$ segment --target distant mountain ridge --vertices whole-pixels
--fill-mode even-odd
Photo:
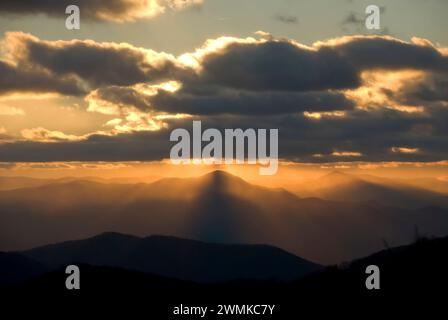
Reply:
[[[42,264],[38,262],[19,253],[13,252],[0,252],[0,285],[9,285],[22,282],[32,278],[37,277],[51,270]]]
[[[291,314],[297,315],[297,300],[305,306],[314,301],[312,309],[322,307],[322,301],[329,305],[337,299],[337,303],[358,302],[359,298],[366,299],[369,307],[374,299],[376,308],[379,301],[396,303],[398,297],[417,298],[416,303],[422,303],[422,297],[435,297],[442,298],[441,294],[448,284],[448,277],[446,272],[448,265],[448,257],[444,254],[448,249],[448,237],[431,239],[420,238],[411,245],[386,249],[368,256],[340,266],[329,266],[295,280],[284,282],[273,279],[259,280],[240,280],[213,284],[188,281],[132,270],[114,267],[80,264],[82,296],[90,303],[92,298],[96,301],[101,297],[105,297],[108,304],[112,296],[121,304],[125,298],[129,298],[134,305],[137,298],[145,304],[150,298],[155,308],[159,307],[160,319],[166,315],[167,305],[172,306],[174,301],[185,301],[186,296],[200,302],[219,303],[231,297],[232,301],[244,303],[248,300],[280,301],[282,310],[287,307],[293,311]],[[39,293],[39,296],[56,298],[66,296],[72,303],[72,295],[66,295],[67,291],[63,285],[67,276],[63,267],[9,287],[0,281],[0,289],[9,295],[13,293],[21,297],[29,292]],[[365,288],[366,268],[369,264],[380,267],[380,279],[381,291],[370,291]],[[103,240],[109,241],[117,235],[100,235]],[[406,303],[413,300],[405,299]],[[291,317],[279,317],[283,319]]]
[[[222,282],[247,279],[256,280],[268,279],[290,281],[321,269],[319,265],[293,255],[283,250],[271,246],[259,245],[215,244],[164,236],[152,236],[143,238],[115,233],[105,233],[88,239],[71,241],[45,246],[22,252],[7,254],[17,256],[17,259],[26,260],[20,265],[39,266],[45,266],[46,270],[54,270],[72,264],[87,264],[95,266],[106,266],[138,271],[168,277],[197,282]]]
[[[414,209],[429,206],[439,206],[448,208],[448,199],[447,195],[419,187],[416,184],[408,183],[404,180],[394,180],[367,175],[354,175],[337,171],[333,171],[319,178],[303,182],[289,188],[292,192],[301,197],[315,197],[325,200],[349,202],[374,202],[383,205]]]

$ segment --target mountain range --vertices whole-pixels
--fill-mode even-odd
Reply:
[[[367,202],[374,203],[385,206],[393,206],[403,208],[420,208],[428,206],[437,206],[448,208],[448,182],[432,179],[393,179],[368,175],[355,175],[334,171],[319,178],[291,185],[288,189],[300,197],[315,197],[325,200],[349,202]]]
[[[106,231],[112,231],[139,236],[154,235],[166,235],[215,243],[269,244],[320,264],[328,264],[351,260],[380,250],[387,246],[397,246],[412,242],[417,235],[440,236],[448,234],[448,210],[442,206],[432,205],[411,207],[394,206],[362,197],[370,189],[361,187],[357,196],[357,188],[351,190],[355,201],[341,197],[336,201],[300,196],[284,189],[272,189],[251,184],[240,178],[221,171],[216,171],[200,177],[192,178],[167,178],[148,184],[120,184],[78,180],[0,191],[0,250],[24,250],[41,245],[91,237]],[[397,195],[400,201],[413,201],[414,194],[402,192]],[[374,194],[394,197],[390,190],[374,187]]]
[[[248,279],[255,280],[272,280],[291,281],[321,269],[321,266],[274,247],[263,245],[233,245],[215,244],[164,236],[152,236],[143,238],[115,233],[104,233],[92,238],[49,245],[20,252],[0,253],[0,265],[1,275],[0,283],[13,283],[33,278],[46,272],[63,268],[72,264],[80,265],[85,264],[104,267],[112,267],[135,271],[183,280],[202,283],[223,282]]]
[[[440,301],[441,294],[448,284],[447,274],[448,260],[445,253],[448,248],[448,237],[431,239],[422,238],[410,245],[387,249],[339,266],[330,266],[306,273],[294,280],[279,281],[277,277],[257,278],[257,268],[247,277],[221,282],[197,282],[114,266],[118,260],[108,262],[104,266],[104,259],[123,256],[124,252],[130,252],[132,247],[123,244],[132,239],[137,243],[154,242],[152,238],[135,239],[135,237],[108,233],[84,240],[57,244],[25,252],[0,254],[0,269],[17,281],[1,282],[6,277],[0,278],[0,291],[22,303],[29,292],[31,301],[40,300],[70,306],[75,300],[77,308],[100,303],[105,310],[111,311],[115,305],[126,305],[126,312],[138,306],[151,306],[151,315],[157,314],[157,318],[164,319],[173,306],[179,304],[199,305],[267,303],[278,304],[278,310],[275,318],[284,319],[297,314],[297,307],[310,309],[314,314],[323,308],[333,314],[335,307],[351,308],[353,303],[362,303],[374,310],[379,306],[384,308],[390,304],[396,305],[397,301],[421,303],[430,300],[432,305]],[[266,251],[257,257],[260,268],[270,256],[280,262],[272,269],[270,275],[277,275],[282,266],[296,267],[311,266],[299,258],[272,247],[237,246],[248,255],[254,249]],[[78,263],[81,274],[81,291],[66,291],[64,284],[67,277],[64,264],[73,259],[88,261],[92,264]],[[160,246],[152,247],[151,251],[140,252],[150,265],[148,257],[159,258],[170,263],[174,251],[168,250],[166,255],[156,251],[156,247],[163,247],[174,239],[162,237],[156,239]],[[380,290],[366,290],[366,267],[370,265],[377,265],[380,271]],[[175,239],[180,248],[200,245],[215,251],[215,244],[192,243],[188,240]],[[41,264],[26,255],[33,255],[47,263],[61,266],[55,269],[41,270]],[[227,275],[240,273],[247,265],[232,265]],[[118,252],[105,254],[98,249],[106,247],[110,249],[119,248]],[[223,246],[219,251],[234,254],[232,246]],[[97,259],[92,256],[93,252],[102,257]],[[155,260],[153,264],[158,265],[162,262]],[[271,256],[271,252],[277,252],[276,256]],[[209,274],[206,267],[202,272]],[[103,265],[96,264],[102,259]]]

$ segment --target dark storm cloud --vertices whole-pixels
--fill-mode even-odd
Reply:
[[[213,115],[224,114],[247,115],[266,115],[296,113],[307,111],[322,111],[349,110],[354,107],[354,103],[346,98],[342,93],[321,91],[322,92],[246,92],[231,90],[210,89],[205,93],[205,88],[201,87],[201,92],[195,89],[187,90],[182,89],[174,93],[162,90],[158,90],[157,94],[153,96],[144,94],[132,87],[114,87],[102,88],[96,91],[95,98],[109,102],[122,107],[129,107],[133,106],[143,111],[149,111],[153,110],[171,113],[185,113],[195,115]]]
[[[51,73],[43,70],[28,68],[24,66],[17,66],[0,60],[0,94],[4,94],[18,92],[47,93],[49,92],[58,93],[65,95],[80,95],[86,93],[75,79],[68,77],[58,77]]]
[[[223,50],[207,55],[202,62],[201,82],[210,83],[227,87],[257,91],[268,90],[291,91],[300,91],[351,88],[357,87],[360,83],[357,70],[353,68],[349,61],[342,58],[335,50],[324,48],[316,51],[297,46],[287,41],[270,41],[262,43],[234,43],[229,45]]]
[[[321,48],[330,48],[335,51],[342,57],[354,65],[358,71],[373,69],[380,69],[393,70],[410,69],[431,71],[438,72],[448,72],[448,56],[444,55],[434,47],[425,42],[419,43],[409,43],[398,40],[391,37],[377,36],[370,36],[366,37],[360,36],[348,37],[346,42],[341,42],[334,45],[323,44]]]
[[[47,69],[57,75],[75,75],[87,82],[93,88],[103,85],[111,84],[118,85],[127,85],[141,82],[166,80],[175,77],[176,68],[174,60],[171,56],[123,44],[97,43],[90,41],[81,41],[77,40],[57,43],[39,41],[32,37],[21,35],[24,52],[20,58],[32,65],[37,65]]]
[[[86,140],[75,142],[68,142],[48,143],[29,141],[25,141],[6,144],[0,144],[0,159],[5,159],[5,162],[36,162],[59,161],[95,161],[99,159],[106,161],[149,160],[160,160],[169,156],[170,147],[169,142],[169,132],[165,128],[160,131],[154,132],[136,132],[114,136],[100,135],[92,135]]]
[[[187,67],[172,56],[126,45],[107,44],[90,41],[43,41],[28,35],[16,34],[13,43],[17,49],[12,56],[26,69],[20,69],[26,73],[32,70],[42,70],[58,79],[66,77],[76,77],[94,91],[88,96],[119,106],[131,106],[144,111],[161,111],[169,113],[189,113],[203,121],[204,127],[227,128],[279,128],[280,157],[300,161],[336,161],[345,160],[378,161],[404,160],[409,161],[434,161],[447,159],[448,123],[446,84],[448,61],[446,55],[426,41],[417,39],[410,43],[387,37],[348,37],[336,39],[306,47],[289,40],[246,40],[232,41],[216,49],[203,48],[195,57],[198,67]],[[169,157],[169,129],[164,127],[160,131],[135,132],[112,135],[91,135],[80,141],[49,143],[22,141],[0,144],[0,161],[95,161],[156,160]],[[411,69],[426,75],[418,81],[406,83],[401,92],[395,92],[390,88],[384,89],[393,104],[366,110],[354,108],[354,103],[344,96],[344,89],[354,89],[370,83],[362,83],[361,73],[371,70],[399,71]],[[153,96],[140,88],[165,80],[177,80],[183,87],[174,93],[157,89]],[[423,106],[423,112],[407,113],[389,109],[405,101],[410,105]],[[45,91],[45,80],[32,79],[15,83]],[[302,112],[321,112],[344,110],[345,115],[323,114],[320,119],[309,118]],[[178,127],[191,128],[191,119],[174,121],[167,120],[170,129]],[[395,147],[413,148],[419,151],[411,154],[400,154],[391,150]],[[333,152],[348,152],[345,157],[334,157]],[[4,75],[11,71],[0,74],[0,81],[7,85]],[[349,152],[361,154],[354,159]],[[314,158],[314,154],[322,154],[322,158]]]
[[[279,128],[279,156],[283,159],[309,162],[358,161],[435,161],[448,159],[447,149],[448,133],[445,125],[448,120],[448,112],[442,112],[432,115],[439,118],[434,122],[431,117],[388,110],[369,111],[355,110],[346,117],[336,118],[323,118],[319,120],[311,120],[302,115],[277,115],[269,117],[247,116],[203,116],[197,119],[202,120],[203,131],[207,128],[217,128],[221,130],[228,128]],[[172,128],[185,128],[191,131],[192,119],[183,119],[170,122],[170,129],[166,128],[153,132],[135,132],[115,136],[93,135],[85,141],[52,143],[24,142],[0,145],[0,161],[66,161],[70,160],[87,161],[101,161],[158,160],[169,157],[170,146],[169,135]],[[392,147],[401,147],[418,148],[420,152],[413,154],[399,154],[392,152]],[[335,157],[331,155],[334,151],[361,152],[361,157]],[[314,158],[314,154],[323,154],[323,158]]]
[[[77,76],[89,85],[92,90],[101,86],[110,85],[124,86],[142,83],[176,80],[188,86],[216,86],[238,90],[255,91],[321,91],[356,88],[361,84],[360,75],[364,70],[379,69],[395,70],[412,69],[434,72],[448,72],[448,57],[429,44],[420,41],[420,44],[403,42],[390,37],[348,37],[318,44],[311,48],[302,46],[289,40],[277,40],[249,42],[231,42],[218,50],[211,50],[198,59],[200,70],[181,64],[174,56],[124,44],[102,43],[91,41],[42,41],[30,35],[19,33],[11,33],[6,36],[18,48],[11,51],[22,64],[43,68],[58,76]]]
[[[280,93],[276,92],[262,92],[258,93],[248,92],[237,92],[229,92],[213,95],[192,95],[180,93],[161,92],[151,99],[151,103],[162,111],[178,113],[184,112],[196,115],[229,114],[252,115],[266,115],[296,113],[307,111],[323,111],[346,110],[353,108],[354,104],[350,101],[341,93],[327,92],[307,92],[303,93],[291,92]]]
[[[377,36],[354,36],[318,44],[311,48],[301,46],[288,40],[272,40],[264,42],[238,42],[230,43],[221,50],[207,54],[201,60],[202,69],[199,77],[196,82],[206,84],[213,84],[226,87],[256,91],[270,90],[285,91],[303,91],[356,88],[361,84],[360,75],[363,71],[375,69],[396,70],[412,69],[436,72],[448,72],[448,57],[427,42],[416,39],[414,43],[403,42],[391,37]]]
[[[403,103],[403,104],[416,105],[448,101],[448,74],[443,75],[441,74],[429,74],[419,79],[411,81],[406,81],[404,87],[399,92],[387,91],[386,92],[390,97]]]

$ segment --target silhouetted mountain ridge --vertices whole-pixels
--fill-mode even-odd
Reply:
[[[13,252],[0,252],[0,284],[4,285],[7,284],[12,284],[22,282],[31,278],[39,276],[50,270],[51,270],[42,264],[21,254]]]
[[[101,266],[117,267],[186,280],[201,282],[220,282],[241,279],[266,279],[291,280],[320,269],[319,265],[293,255],[283,250],[268,245],[238,245],[205,243],[200,241],[181,239],[176,237],[155,235],[143,238],[108,232],[85,240],[69,241],[37,248],[22,252],[21,254],[48,267],[53,269],[75,263],[80,263]]]

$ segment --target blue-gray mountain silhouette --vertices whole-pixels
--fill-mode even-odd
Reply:
[[[51,269],[38,262],[19,253],[11,252],[0,252],[0,284],[5,285],[17,283],[20,283],[27,280],[41,275],[51,270]]]
[[[242,279],[264,279],[293,280],[320,269],[319,265],[293,255],[280,249],[264,245],[233,245],[215,244],[164,236],[152,236],[143,238],[115,233],[105,233],[89,239],[65,242],[37,248],[20,253],[24,256],[38,262],[50,269],[55,269],[72,264],[84,264],[116,267],[186,280],[201,282],[221,282]]]

